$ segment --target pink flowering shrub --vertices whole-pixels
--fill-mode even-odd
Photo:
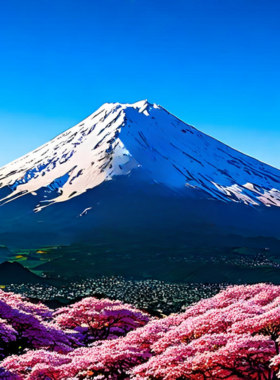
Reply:
[[[140,311],[130,305],[124,304],[119,301],[113,301],[106,299],[99,300],[93,297],[89,297],[68,307],[61,308],[53,314],[55,322],[63,329],[72,329],[81,333],[84,335],[84,341],[87,343],[94,340],[113,339],[126,335],[130,331],[147,324],[151,318],[150,318],[148,314]]]
[[[24,349],[43,348],[60,352],[69,352],[76,346],[81,344],[73,332],[70,333],[62,331],[59,327],[51,321],[52,315],[51,311],[45,306],[41,304],[35,305],[27,301],[22,297],[11,293],[5,293],[1,290],[0,295],[0,355],[5,356],[15,353],[22,353]]]
[[[280,286],[258,284],[256,285],[231,287],[211,298],[191,306],[183,313],[159,319],[152,318],[132,306],[104,299],[87,298],[71,306],[59,309],[53,313],[43,305],[33,305],[19,296],[0,293],[0,328],[2,355],[6,356],[0,364],[0,379],[23,380],[123,380],[127,379],[140,380],[269,380],[280,378],[280,356],[279,351],[280,329]],[[7,345],[17,344],[25,341],[26,352],[7,350]]]
[[[48,307],[41,303],[36,304],[29,302],[28,301],[28,300],[21,296],[17,294],[11,293],[7,293],[1,290],[0,291],[0,300],[10,306],[15,307],[20,310],[24,312],[38,316],[45,320],[51,319],[52,317],[52,313],[50,309]]]
[[[161,355],[153,357],[147,362],[134,368],[132,372],[135,376],[134,379],[163,379],[167,380],[180,379],[194,379],[198,380],[211,379],[271,379],[272,371],[269,367],[271,358],[276,354],[274,344],[266,337],[261,336],[253,337],[248,334],[241,335],[233,334],[214,334],[212,335],[206,335],[194,340],[189,344],[182,344],[170,347]]]

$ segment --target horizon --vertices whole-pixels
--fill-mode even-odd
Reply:
[[[1,136],[0,167],[30,152],[79,122],[106,102],[133,103],[142,99],[158,104],[186,123],[239,151],[274,167],[280,168],[280,159],[277,153],[280,139],[280,99],[279,92],[280,78],[278,64],[280,57],[279,41],[280,29],[278,18],[280,3],[272,0],[266,2],[256,1],[229,1],[225,4],[222,0],[185,2],[180,0],[170,3],[166,1],[143,2],[123,0],[116,4],[113,0],[107,0],[102,3],[82,1],[62,1],[58,4],[53,0],[36,4],[29,0],[24,5],[18,0],[3,5],[2,20],[0,27],[3,37],[0,43],[3,57],[0,63],[0,78],[1,82],[0,109]]]

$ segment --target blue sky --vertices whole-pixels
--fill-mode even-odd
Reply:
[[[0,166],[32,150],[81,120],[105,102],[133,102],[144,99],[160,104],[183,120],[235,148],[280,168],[279,146],[280,142],[280,2],[276,0],[112,0],[38,0],[9,0],[0,4],[0,131],[1,140]]]

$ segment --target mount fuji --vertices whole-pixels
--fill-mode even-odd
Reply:
[[[195,231],[206,233],[239,234],[243,236],[269,236],[280,238],[278,223],[280,215],[280,174],[279,170],[233,149],[180,120],[162,107],[144,100],[133,104],[107,103],[81,122],[37,149],[0,169],[0,244],[20,245],[41,244],[58,244],[98,238],[99,234],[111,231],[118,234],[138,234],[143,240],[150,239],[153,234],[171,234],[174,238]]]

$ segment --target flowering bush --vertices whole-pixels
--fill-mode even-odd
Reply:
[[[124,304],[119,301],[113,301],[106,299],[99,300],[93,297],[89,297],[68,307],[61,308],[53,314],[55,322],[63,329],[72,329],[81,333],[84,335],[84,341],[87,343],[94,340],[113,339],[126,335],[130,331],[145,325],[150,319],[149,315],[136,309],[130,305]]]
[[[0,379],[31,380],[103,380],[107,379],[116,380],[132,379],[137,380],[238,380],[271,380],[280,377],[280,357],[279,350],[280,328],[280,286],[265,284],[246,286],[236,286],[228,288],[214,297],[201,301],[187,309],[184,313],[171,315],[162,319],[152,318],[132,306],[104,299],[87,298],[73,305],[52,312],[43,305],[34,305],[21,297],[6,293],[0,293],[0,327],[2,356],[6,356],[1,362]],[[22,352],[17,346],[23,342],[26,352]]]
[[[81,345],[75,334],[62,331],[59,326],[52,322],[52,312],[45,306],[41,304],[36,305],[23,299],[23,297],[10,293],[5,293],[1,290],[0,295],[0,355],[5,356],[16,353],[22,353],[24,349],[44,348],[51,351],[64,352],[69,352],[76,346]]]

